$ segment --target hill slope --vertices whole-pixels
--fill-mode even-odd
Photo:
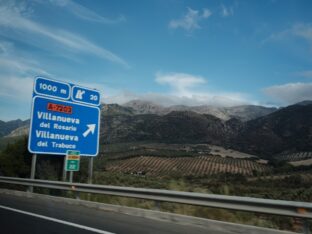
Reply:
[[[172,112],[163,116],[148,114],[150,115],[142,115],[128,116],[124,115],[112,116],[103,116],[102,123],[101,139],[102,143],[141,141],[167,142],[172,143],[201,143],[220,144],[228,136],[233,134],[230,127],[227,126],[225,122],[211,115],[202,115],[197,113],[184,111],[185,112]]]
[[[286,151],[312,151],[312,105],[292,105],[277,111],[271,114],[254,120],[248,121],[233,139],[231,139],[231,145],[240,150],[246,152],[250,152],[263,155],[270,155]]]
[[[21,121],[23,120],[18,119],[17,120],[7,121],[8,122],[2,121],[0,119],[0,137],[6,136],[7,135],[14,130],[20,127],[27,125],[29,125],[29,120]]]

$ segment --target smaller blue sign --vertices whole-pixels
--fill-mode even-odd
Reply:
[[[81,103],[89,104],[97,106],[100,104],[100,93],[96,90],[89,89],[78,86],[73,86],[72,91],[72,97],[73,101]]]
[[[34,89],[35,93],[41,95],[50,97],[54,97],[67,100],[70,98],[70,92],[71,88],[69,84],[61,82],[48,79],[47,78],[37,77],[35,81]]]

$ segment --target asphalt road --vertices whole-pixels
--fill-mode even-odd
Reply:
[[[61,202],[56,202],[42,198],[38,199],[22,197],[12,195],[0,194],[0,234],[55,234],[63,233],[69,234],[73,233],[78,234],[84,234],[99,233],[106,234],[115,233],[119,234],[126,233],[132,233],[136,234],[145,233],[155,233],[159,234],[166,233],[180,234],[184,233],[199,234],[207,233],[220,234],[226,234],[223,232],[215,231],[210,231],[203,228],[193,226],[181,225],[169,222],[155,220],[106,211],[75,205],[66,204]]]

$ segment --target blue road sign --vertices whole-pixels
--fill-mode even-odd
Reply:
[[[63,82],[59,82],[47,79],[41,77],[37,77],[35,81],[34,90],[35,94],[45,96],[58,98],[68,100],[70,97],[70,92],[71,86],[68,84]]]
[[[82,103],[89,104],[97,106],[100,104],[100,94],[98,91],[80,87],[81,86],[73,86],[72,91],[72,99],[76,102]]]
[[[30,152],[41,154],[54,154],[65,155],[68,150],[76,150],[80,151],[81,156],[95,156],[98,154],[99,144],[100,118],[100,95],[98,91],[85,88],[68,83],[60,82],[40,77],[35,79],[29,138],[28,148]]]

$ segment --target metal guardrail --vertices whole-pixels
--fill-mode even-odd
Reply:
[[[90,184],[74,183],[54,181],[7,177],[0,177],[0,183],[14,184],[62,190],[68,190],[80,192],[93,193],[119,196],[145,199],[158,201],[180,203],[184,204],[195,205],[227,209],[253,212],[303,218],[312,219],[312,203],[265,199],[245,197],[219,195],[188,192],[154,189],[138,188],[100,185]]]
[[[172,191],[168,190],[152,189],[125,187],[89,184],[87,184],[43,180],[6,177],[0,176],[0,183],[12,184],[45,188],[91,193],[110,195],[127,197],[145,199],[157,201],[178,203],[185,204],[227,209],[240,211],[244,211],[293,217],[307,219],[312,219],[312,203],[277,200],[256,198],[208,194],[189,192]],[[308,231],[304,233],[310,233]]]

